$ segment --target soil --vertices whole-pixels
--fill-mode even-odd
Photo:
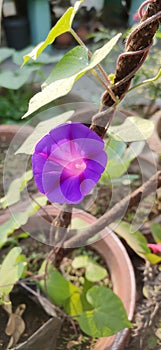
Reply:
[[[151,266],[142,262],[140,266],[137,266],[135,270],[136,272],[137,297],[136,310],[133,322],[134,327],[131,332],[130,338],[128,344],[125,348],[125,350],[161,350],[161,275],[160,266]],[[135,266],[136,261],[132,260]]]
[[[59,336],[57,343],[57,350],[63,350],[67,349],[76,350],[92,350],[92,348],[95,342],[93,339],[84,335],[80,331],[79,327],[76,326],[74,331],[72,324],[67,320],[65,320],[62,327],[61,332],[61,339]],[[70,338],[69,336],[70,333]]]
[[[10,296],[13,307],[13,313],[19,304],[25,304],[26,308],[23,317],[25,324],[25,331],[18,341],[18,344],[25,341],[50,318],[49,317],[40,305],[36,298],[18,284],[14,288]],[[60,335],[57,341],[57,350],[62,350],[66,349],[79,350],[92,349],[95,342],[92,338],[85,335],[80,329],[76,322],[71,322],[71,318],[66,318],[63,322]],[[29,237],[18,241],[23,250],[22,252],[28,257],[28,270],[32,273],[36,275],[45,257],[49,251],[49,247]],[[79,255],[87,253],[84,247],[79,249],[75,250],[63,259],[61,266],[63,273],[69,275],[72,283],[80,287],[80,277],[84,278],[85,270],[84,268],[78,269],[71,268],[71,262],[73,258]],[[0,305],[0,350],[6,350],[7,343],[9,343],[10,337],[5,334],[5,330],[8,320],[8,315]],[[104,260],[92,249],[88,250],[88,256],[93,259],[102,266],[106,267]],[[0,251],[0,262],[1,262],[10,249],[10,245],[3,247]],[[109,273],[103,280],[96,284],[105,285],[112,288]],[[27,282],[27,285],[32,289],[37,292],[37,288],[34,282]],[[61,314],[58,309],[58,313],[61,318]]]
[[[25,313],[24,311],[23,317],[25,324],[25,331],[22,335],[19,342],[23,342],[44,324],[49,318],[49,317],[40,305],[37,300],[32,294],[28,293],[25,289],[18,285],[16,285],[13,290],[10,296],[10,300],[12,301],[13,311],[21,304],[25,304],[26,306]],[[25,254],[29,257],[28,266],[29,271],[32,265],[33,273],[37,272],[41,264],[45,254],[48,252],[48,247],[35,240],[30,237],[26,239],[22,239],[17,243],[23,248],[23,254]],[[6,350],[6,347],[9,342],[10,337],[5,334],[5,330],[8,320],[8,315],[0,305],[0,350]],[[11,245],[5,245],[0,251],[0,263],[11,248]],[[28,282],[30,288],[36,289],[35,284],[33,284]]]
[[[15,286],[10,296],[10,298],[12,302],[13,308],[13,312],[15,311],[16,307],[17,307],[21,304],[25,304],[26,308],[24,312],[23,317],[25,324],[25,331],[22,335],[20,339],[21,342],[23,342],[44,324],[49,318],[49,317],[42,308],[39,304],[32,300],[32,294],[30,297],[28,292],[27,292],[19,286]],[[1,319],[0,326],[0,349],[2,350],[6,350],[6,347],[9,342],[10,338],[10,337],[6,335],[5,330],[8,320],[8,316],[6,312],[6,310],[5,312],[1,306],[0,309],[0,321]]]

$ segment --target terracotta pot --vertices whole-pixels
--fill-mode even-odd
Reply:
[[[9,145],[12,140],[16,134],[20,131],[21,127],[23,127],[23,133],[18,134],[17,141],[19,142],[23,142],[26,138],[26,137],[30,135],[33,130],[33,128],[29,126],[25,126],[25,128],[24,129],[23,125],[0,125],[0,143],[2,139],[3,143],[5,141]]]
[[[16,144],[20,146],[24,141],[31,133],[33,130],[33,128],[29,126],[25,126],[25,129],[23,126],[17,125],[0,125],[0,143],[5,143],[9,146],[12,140],[15,136],[16,134]],[[2,224],[7,220],[9,219],[10,215],[11,215],[9,210],[7,209],[7,210],[3,211],[5,210],[0,211],[0,224]],[[23,127],[23,132],[21,133],[17,133],[20,131],[21,127]]]
[[[125,248],[117,236],[108,228],[107,228],[102,231],[102,239],[92,244],[91,247],[99,253],[102,257],[107,265],[108,270],[109,270],[113,286],[113,291],[119,296],[123,303],[127,313],[129,320],[131,321],[133,317],[135,306],[136,293],[135,282],[135,278],[133,268],[130,260]],[[95,345],[94,350],[119,350],[124,349],[125,344],[127,340],[129,333],[129,329],[125,329],[116,335],[99,339]],[[28,232],[29,227],[32,231],[32,226],[35,232],[36,227],[41,226],[43,232],[43,222],[50,219],[45,213],[44,215],[44,210],[40,209],[38,212],[39,216],[33,216],[29,219],[29,223],[26,228]],[[91,224],[96,221],[96,218],[89,214],[83,211],[78,210],[73,213],[73,218],[78,218],[84,221],[88,224]],[[45,207],[45,211],[50,217],[54,217],[58,215],[59,211],[58,209],[50,205]],[[25,230],[25,225],[22,229]]]
[[[8,145],[12,140],[13,138],[20,129],[22,127],[18,125],[0,125],[0,141],[2,140],[6,142],[8,142]]]

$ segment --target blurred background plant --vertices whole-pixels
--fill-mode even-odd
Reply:
[[[23,56],[29,51],[27,50],[32,50],[32,46],[25,49],[20,51],[16,51],[15,49],[5,48],[0,48],[0,111],[0,124],[22,123],[21,117],[25,112],[27,110],[28,102],[33,95],[37,92],[41,84],[44,80],[46,76],[44,70],[44,66],[53,63],[53,64],[63,55],[51,56],[47,53],[42,53],[41,57],[39,57],[38,61],[30,61],[22,70],[21,67],[23,60]]]
[[[144,148],[145,141],[150,137],[153,132],[153,124],[149,121],[136,117],[129,117],[120,125],[112,125],[108,130],[108,134],[105,140],[106,144],[106,150],[109,157],[109,162],[105,172],[102,177],[100,183],[105,184],[111,191],[110,182],[120,182],[123,189],[123,199],[125,195],[123,185],[139,178],[137,173],[135,177],[134,171],[129,177],[125,175],[132,161],[138,157]],[[99,43],[111,35],[114,40],[111,44],[109,42],[94,53],[90,62],[87,55],[87,50],[83,47],[77,47],[69,51],[59,62],[43,85],[42,90],[39,94],[35,95],[36,109],[33,108],[33,103],[30,104],[29,109],[25,116],[29,116],[38,111],[40,106],[46,107],[47,102],[49,103],[58,97],[64,96],[64,89],[66,94],[71,90],[74,83],[82,76],[89,71],[91,72],[94,68],[98,69],[98,65],[112,49],[110,60],[114,63],[114,56],[112,48],[117,41],[110,32],[101,29],[100,32],[95,33],[93,37],[95,44]],[[28,62],[23,70],[5,71],[1,70],[0,82],[3,90],[9,97],[10,104],[15,103],[19,111],[21,106],[18,99],[23,101],[22,108],[25,108],[26,95],[26,91],[32,94],[37,83],[40,84],[45,77],[42,74],[43,64],[54,63],[55,58],[48,56],[42,54],[35,63],[33,60]],[[26,223],[30,217],[41,207],[47,204],[47,199],[44,195],[33,199],[29,206],[22,212],[17,212],[13,221],[12,217],[1,226],[0,231],[0,246],[4,247],[8,245],[17,243],[19,239],[24,238],[21,232],[20,236],[16,236],[16,230]],[[117,227],[116,232],[139,256],[147,260],[153,264],[160,262],[161,258],[151,253],[148,242],[140,231],[135,231],[131,236],[131,223],[123,221]],[[25,188],[32,177],[32,173],[30,171],[26,182],[26,173],[11,183],[6,196],[1,199],[0,204],[4,210],[9,206],[18,203],[21,199],[22,192]],[[19,54],[14,51],[8,51],[8,54],[3,51],[3,63],[8,57],[12,57],[13,63],[20,66],[25,52]],[[150,73],[148,68],[143,67],[143,71],[140,75],[136,76],[134,84],[138,84],[140,80],[150,78],[155,75],[154,69]],[[63,305],[63,301],[59,299],[55,301],[53,287],[53,277],[55,283],[60,276],[57,272],[53,275],[53,271],[49,272],[49,276],[48,283],[52,282],[52,286],[51,291],[54,302]],[[30,157],[33,152],[28,150],[31,146],[31,139],[27,138],[26,149],[23,144],[24,152]],[[35,128],[34,133],[36,144],[41,137],[39,130]],[[60,34],[59,31],[62,27],[59,22],[60,28],[55,28],[53,32],[53,40]],[[111,65],[109,58],[104,61],[107,67],[106,71],[111,72]],[[69,31],[71,23],[66,12],[67,19],[65,31]],[[13,263],[17,263],[17,257],[22,251],[14,251],[14,256]],[[148,93],[152,95],[155,102],[158,96],[154,90]],[[31,52],[24,58],[25,62],[31,57],[33,57],[33,52]],[[5,259],[0,272],[3,272],[4,267],[9,269]],[[10,274],[7,281],[2,279],[4,284],[8,282],[14,284],[15,281],[10,281]],[[150,67],[153,68],[157,58],[150,62]],[[55,123],[61,124],[61,115],[59,114],[58,119]],[[47,37],[45,44],[47,46],[52,43]],[[115,51],[117,56],[120,49],[119,43]],[[23,274],[24,260],[20,265]],[[19,120],[19,114],[14,115],[15,120]],[[51,120],[46,120],[51,129]],[[94,297],[96,300],[97,294],[95,289]],[[21,278],[22,274],[19,274],[16,279]],[[43,281],[42,289],[44,289],[45,281]],[[104,293],[100,299],[104,301]],[[45,49],[42,43],[41,50]],[[37,49],[37,56],[39,56],[38,47]],[[64,280],[64,286],[68,283]],[[27,52],[31,51],[33,49],[28,49]],[[126,323],[125,327],[130,325]],[[12,119],[9,117],[8,122]],[[158,80],[156,84],[160,84]],[[44,128],[40,129],[44,132]],[[2,300],[4,296],[2,292]],[[152,83],[152,89],[154,88]]]

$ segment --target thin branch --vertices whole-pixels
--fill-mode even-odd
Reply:
[[[94,69],[91,70],[91,72],[99,82],[105,89],[109,94],[111,97],[113,101],[113,102],[117,102],[117,99],[110,86],[109,87],[110,81],[107,74],[103,68],[101,64],[97,64],[97,67],[102,76],[105,80],[105,83],[102,79],[98,74],[96,70]],[[87,47],[81,39],[73,29],[71,28],[70,32],[78,43],[87,50],[88,54],[88,55],[91,59],[92,56],[92,53]]]
[[[27,285],[21,281],[18,281],[17,284],[18,284],[28,291],[30,293],[35,296],[38,300],[42,300],[42,303],[48,304],[51,309],[51,310],[56,311],[57,311],[65,318],[67,318],[68,317],[64,311],[62,309],[50,302],[50,300],[44,297],[39,293],[34,290]]]
[[[87,51],[88,52],[88,56],[91,58],[93,54],[92,53],[81,39],[73,29],[72,30],[72,27],[70,31],[73,36],[77,42],[78,42],[80,46],[84,47]],[[106,81],[108,83],[110,83],[110,81],[105,71],[101,65],[102,64],[97,64],[98,69],[103,77]]]
[[[32,200],[32,201],[38,205],[44,213],[49,219],[52,224],[53,218],[50,214],[49,216],[49,214],[46,210],[37,200],[35,196],[33,196],[30,192],[29,196]]]
[[[145,198],[153,192],[154,192],[154,188],[156,189],[161,187],[161,171],[158,171],[154,176],[140,187],[137,189],[132,193],[128,195],[107,212],[101,217],[93,224],[92,224],[80,234],[78,234],[73,237],[64,243],[64,247],[67,248],[72,248],[78,246],[80,246],[86,244],[88,240],[101,231],[107,226],[117,220],[119,216],[124,215],[125,209],[126,208],[130,208],[139,203],[142,198],[142,200]],[[71,236],[72,234],[72,229],[71,231]]]

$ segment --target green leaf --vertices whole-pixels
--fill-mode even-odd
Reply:
[[[82,313],[82,315],[78,318],[78,322],[82,330],[87,334],[95,338],[110,336],[126,328],[132,328],[131,324],[128,320],[126,312],[123,305],[121,301],[112,291],[112,290],[107,288],[103,286],[93,286],[87,293],[87,301],[93,306],[93,310],[87,311]]]
[[[63,306],[67,314],[68,314],[73,317],[77,319],[77,316],[81,314],[82,314],[83,310],[83,306],[82,299],[81,291],[79,290],[80,291],[76,291],[70,295],[70,297],[66,300],[65,301]]]
[[[64,53],[59,52],[55,55],[51,55],[45,52],[42,52],[40,56],[37,58],[36,62],[34,61],[33,60],[27,63],[29,68],[32,65],[36,65],[38,70],[42,63],[43,64],[57,63],[60,58],[62,58],[63,54]],[[19,66],[21,66],[23,63],[23,57],[28,54],[28,52],[33,50],[35,48],[32,46],[28,47],[26,47],[26,48],[20,51],[15,51],[13,55],[13,62]]]
[[[108,132],[111,132],[113,137],[118,140],[124,141],[126,142],[139,141],[148,139],[152,134],[154,130],[154,124],[152,121],[143,119],[138,117],[128,117],[124,122],[124,123],[118,126],[114,126],[109,128]]]
[[[90,262],[87,267],[86,270],[85,276],[87,280],[88,280],[92,282],[98,282],[102,280],[107,276],[107,272],[105,268],[102,267],[95,263],[91,262]]]
[[[44,280],[39,281],[39,286],[45,294],[47,289],[47,294],[50,299],[54,304],[59,306],[63,306],[68,314],[72,315],[72,316],[80,314],[82,311],[82,306],[80,298],[80,288],[79,288],[75,286],[70,282],[65,279],[62,275],[54,266],[50,265],[48,268],[48,274],[46,280],[46,284]],[[44,274],[45,270],[46,261],[44,261],[39,271],[40,276],[43,272]]]
[[[42,87],[47,86],[56,81],[59,80],[72,77],[75,74],[79,73],[77,77],[75,78],[77,79],[83,75],[90,70],[97,66],[110,52],[120,37],[120,34],[118,34],[101,48],[95,51],[95,52],[92,56],[90,63],[88,61],[88,53],[85,47],[78,46],[68,52],[58,63],[51,74],[43,85],[44,86]]]
[[[73,260],[72,265],[75,269],[80,268],[85,268],[85,276],[87,280],[93,282],[97,282],[103,279],[107,276],[107,270],[94,261],[89,257],[86,255],[82,255],[77,257]]]
[[[50,130],[59,125],[66,122],[73,115],[74,111],[72,110],[73,111],[68,111],[59,115],[58,115],[39,123],[35,128],[33,132],[24,142],[16,152],[16,154],[23,153],[32,155],[34,151],[36,145],[40,139],[48,133],[50,132]],[[48,109],[50,110],[46,111],[46,118],[48,117],[48,113],[50,116],[52,112],[52,109]]]
[[[128,167],[132,161],[138,157],[141,153],[142,152],[145,145],[145,141],[136,141],[132,142],[126,150],[123,157],[123,161],[126,165],[127,163],[127,169]]]
[[[83,285],[83,289],[80,297],[81,299],[81,300],[83,311],[90,310],[92,309],[92,305],[88,303],[90,302],[87,301],[86,294],[87,296],[87,292],[92,286],[93,288],[93,282],[91,282],[85,278],[84,281]]]
[[[19,66],[21,66],[23,63],[23,57],[28,54],[28,52],[34,49],[34,46],[29,46],[27,47],[26,47],[23,49],[19,51],[17,51],[15,50],[12,57],[13,63],[14,63]]]
[[[19,247],[14,247],[7,255],[4,260],[0,268],[0,298],[3,298],[4,295],[8,295],[11,291],[15,282],[17,282],[20,278],[23,272],[24,268],[24,258],[21,259],[21,248]]]
[[[75,57],[73,58],[74,62],[74,69],[72,74],[72,70],[73,60],[70,61],[71,69],[71,75],[69,77],[66,71],[67,77],[60,79],[58,76],[59,67],[56,68],[56,77],[60,80],[53,80],[55,81],[51,82],[51,75],[49,79],[50,84],[45,86],[42,91],[38,93],[30,100],[29,104],[29,108],[27,112],[23,117],[24,118],[34,113],[44,106],[55,100],[60,97],[68,94],[71,90],[74,84],[74,82],[84,75],[86,73],[91,70],[106,57],[113,47],[117,42],[121,34],[118,34],[113,38],[106,44],[101,48],[94,53],[88,65],[86,65],[86,49],[84,49],[84,56],[83,61],[85,66],[82,70],[82,63],[77,59],[80,66],[80,70],[75,73],[73,72],[77,69],[76,66],[76,51],[80,52],[80,47],[75,48]],[[65,57],[62,59],[64,63],[65,67],[67,67],[67,62],[69,60],[69,53],[65,55],[67,55],[67,61],[66,61]],[[63,64],[61,62],[61,68],[65,71],[63,68]],[[54,74],[54,70],[52,74],[55,79]],[[83,54],[83,49],[81,51]],[[69,71],[69,65],[68,68]],[[72,60],[72,55],[71,58]]]
[[[88,265],[89,261],[89,257],[86,255],[82,255],[75,257],[72,262],[72,267],[75,269],[86,268]]]
[[[6,48],[0,48],[0,63],[1,63],[13,55],[14,51],[14,49]]]
[[[110,141],[108,143],[106,147],[106,151],[108,155],[108,162],[105,171],[102,176],[102,180],[103,182],[105,178],[109,178],[109,177],[113,178],[117,178],[124,174],[125,173],[127,169],[123,162],[123,156],[126,149],[126,145],[125,142],[116,140],[112,137],[110,137]]]
[[[157,255],[152,253],[147,253],[149,254],[145,254],[145,258],[152,264],[157,264],[161,262],[161,257]]]
[[[36,59],[38,60],[30,62],[30,64],[39,64],[39,65],[41,69],[41,65],[48,64],[54,64],[54,63],[56,64],[63,56],[63,52],[60,51],[55,54],[51,56],[51,55],[46,53],[46,52],[41,53],[41,55]]]
[[[76,47],[69,51],[57,64],[54,68],[52,72],[42,86],[44,88],[54,82],[58,80],[60,81],[61,79],[68,78],[78,73],[84,68],[88,66],[88,54],[87,50],[83,47],[79,46],[76,46]]]
[[[103,60],[105,59],[108,54],[109,54],[120,38],[122,34],[120,33],[119,33],[116,35],[104,45],[99,49],[95,51],[91,58],[90,64],[89,65],[88,70],[92,69],[97,65]]]
[[[32,97],[29,103],[29,107],[27,112],[23,115],[22,119],[32,115],[33,113],[38,112],[40,108],[41,108],[60,97],[67,95],[71,90],[75,81],[76,78],[75,75],[67,79],[65,79],[59,80],[51,84],[44,89],[43,90]]]
[[[74,7],[70,7],[58,21],[55,26],[51,29],[45,41],[44,41],[39,44],[28,54],[24,56],[24,64],[31,58],[34,60],[36,60],[40,54],[44,51],[47,46],[53,43],[58,36],[66,32],[70,31],[72,23],[72,22],[77,11],[82,2],[83,1],[76,1]]]
[[[56,54],[57,55],[52,55],[52,56],[44,52],[37,58],[36,62],[34,61],[32,61],[28,63],[28,67],[32,65],[36,65],[39,70],[39,66],[41,70],[41,65],[44,64],[57,63],[60,58],[62,58],[62,54],[63,55],[61,52]],[[21,66],[23,62],[23,57],[28,54],[28,52],[33,50],[35,48],[32,46],[30,47],[28,47],[20,51],[15,51],[13,55],[13,62],[17,65]]]
[[[144,141],[140,141],[131,143],[128,148],[124,141],[119,141],[115,139],[110,135],[110,138],[106,146],[106,151],[108,155],[108,162],[105,171],[102,175],[101,180],[101,182],[105,183],[111,178],[119,178],[126,172],[129,167],[131,162],[141,153],[145,144],[145,142]]]
[[[33,215],[39,208],[40,207],[37,203],[33,202],[26,208],[25,207],[25,211],[21,212],[14,213],[14,216],[11,216],[11,218],[3,224],[0,227],[0,249],[7,241],[7,237],[13,233],[14,231],[27,223],[29,217]],[[37,202],[42,206],[46,204],[47,200],[48,199],[44,196],[41,196],[36,198]]]
[[[28,232],[22,232],[19,234],[14,235],[16,236],[8,237],[7,242],[7,243],[15,245],[16,243],[17,245],[18,240],[23,238],[27,238],[31,236],[30,235]]]
[[[8,206],[10,206],[19,201],[21,194],[21,190],[22,192],[27,182],[33,177],[32,172],[33,171],[29,170],[21,176],[21,177],[14,180],[12,182],[10,185],[9,189],[7,193],[4,197],[0,199],[0,204],[1,204],[3,208],[6,208]]]
[[[129,246],[140,256],[144,258],[146,258],[145,256],[151,252],[147,245],[147,242],[145,238],[140,231],[133,231],[132,228],[131,224],[127,223],[128,222],[121,221],[114,229],[117,234],[126,241]]]
[[[29,67],[31,68],[21,69],[17,69],[13,71],[2,71],[0,74],[0,86],[4,87],[4,88],[16,90],[23,86],[28,80],[29,77],[32,72],[36,69],[38,68],[34,67]]]
[[[161,227],[160,225],[156,223],[152,223],[151,226],[152,235],[156,243],[161,243]]]
[[[72,218],[71,227],[71,229],[78,229],[82,228],[80,229],[87,227],[87,222],[85,220],[81,219],[78,217],[79,218],[75,217],[77,218]]]
[[[109,138],[110,136],[108,143],[107,141],[106,147],[105,149],[108,154],[111,150],[117,154],[120,158],[122,157],[126,149],[126,143],[123,141],[117,140],[110,135]]]

